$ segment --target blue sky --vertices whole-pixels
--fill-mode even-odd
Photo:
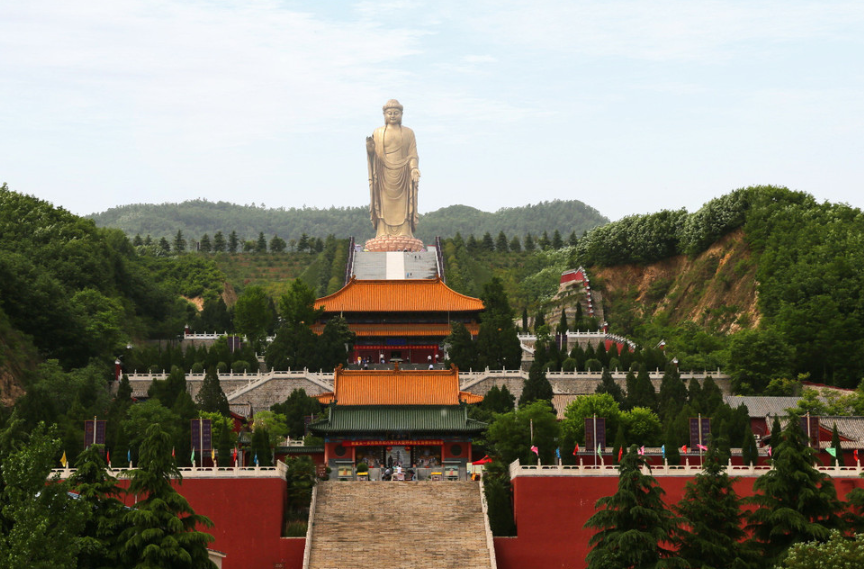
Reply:
[[[32,0],[0,3],[0,181],[83,215],[128,203],[161,203],[200,198],[279,207],[365,206],[368,199],[364,138],[382,123],[381,104],[393,97],[405,105],[404,123],[417,133],[421,173],[420,212],[462,203],[488,211],[554,199],[580,199],[614,220],[630,214],[685,207],[692,212],[709,199],[751,184],[776,184],[808,192],[821,199],[864,207],[864,7],[861,2],[534,1],[530,2],[341,2],[92,0],[84,2]]]

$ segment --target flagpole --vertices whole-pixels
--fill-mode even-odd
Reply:
[[[92,444],[94,445],[96,444],[96,440],[97,420],[97,416],[94,415],[93,422],[94,422],[93,429],[93,440]]]

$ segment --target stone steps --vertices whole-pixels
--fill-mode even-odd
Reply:
[[[423,252],[389,253],[364,251],[355,253],[353,269],[353,276],[360,280],[392,279],[434,279],[437,275],[437,259],[435,249]],[[399,267],[394,267],[394,261],[399,261]],[[393,259],[397,254],[399,259]]]
[[[342,482],[331,481],[319,483],[310,546],[310,569],[365,569],[369,567],[397,567],[407,569],[442,569],[455,567],[469,569],[490,569],[492,561],[487,544],[479,485],[475,482]]]

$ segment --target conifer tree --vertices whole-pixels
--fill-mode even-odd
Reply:
[[[540,249],[544,251],[548,250],[551,246],[551,241],[549,238],[547,231],[544,231],[539,239],[538,238],[537,244],[540,248]]]
[[[169,253],[171,248],[169,242],[164,236],[160,238],[158,245],[160,249],[163,253]]]
[[[625,390],[626,390],[623,408],[621,409],[628,410],[634,407],[633,403],[635,399],[637,390],[636,383],[637,377],[633,370],[629,369],[625,378]]]
[[[494,240],[488,230],[483,236],[480,245],[482,250],[490,252],[495,250],[495,244]]]
[[[576,234],[575,230],[572,230],[568,238],[568,246],[575,247],[578,243],[578,238]]]
[[[756,465],[758,462],[758,447],[750,423],[747,422],[743,439],[742,452],[742,461],[744,465]]]
[[[554,229],[553,236],[551,241],[551,245],[553,249],[557,250],[563,248],[564,242],[560,232],[558,229]]]
[[[669,421],[676,416],[686,403],[688,394],[687,389],[680,377],[677,367],[674,363],[669,363],[666,367],[661,383],[659,397],[659,415],[662,421]]]
[[[448,362],[456,365],[459,370],[466,371],[478,368],[477,353],[470,333],[462,322],[453,322],[451,329],[451,334],[446,338],[444,343],[448,346],[447,353]]]
[[[628,390],[627,399],[627,404],[628,408],[643,407],[653,410],[657,410],[657,397],[646,366],[642,364],[639,369],[639,372],[634,383],[632,395]]]
[[[601,376],[601,381],[597,386],[594,393],[607,393],[612,396],[619,405],[623,405],[625,400],[623,392],[620,386],[614,380],[608,368],[604,367]]]
[[[174,238],[173,242],[173,246],[175,253],[182,253],[186,251],[187,242],[183,235],[182,231],[178,230]]]
[[[509,248],[508,241],[506,235],[503,230],[498,233],[495,243],[495,250],[499,252],[507,252]]]
[[[215,569],[215,565],[208,559],[207,544],[213,541],[212,535],[196,530],[199,526],[212,527],[212,522],[206,517],[196,514],[186,499],[173,488],[172,479],[182,479],[179,471],[171,456],[172,445],[171,438],[158,424],[153,424],[148,428],[141,446],[138,468],[129,472],[130,481],[129,492],[139,496],[138,503],[125,515],[125,523],[129,526],[123,533],[125,566],[145,568],[170,567],[187,567],[191,569]]]
[[[514,235],[509,244],[509,249],[514,252],[522,252],[522,247],[518,236]]]
[[[687,388],[687,400],[690,406],[698,413],[706,413],[706,410],[702,408],[702,390],[701,385],[695,377],[689,381]]]
[[[806,435],[800,427],[798,418],[793,415],[782,433],[772,432],[772,443],[774,447],[773,469],[757,478],[753,487],[756,494],[748,501],[757,508],[750,514],[747,527],[766,561],[776,564],[781,562],[791,544],[806,541],[827,541],[831,529],[843,529],[842,510],[832,479],[813,467],[815,451],[807,446]]]
[[[662,500],[664,493],[653,477],[642,473],[645,460],[638,455],[636,445],[632,445],[623,457],[619,467],[620,471],[618,489],[614,495],[601,498],[595,505],[596,512],[585,524],[585,528],[597,530],[596,534],[588,541],[593,550],[587,555],[588,569],[618,569],[623,568],[646,569],[675,568],[688,566],[666,545],[670,540],[675,527],[675,519]]]
[[[521,363],[522,348],[513,323],[514,315],[504,290],[503,285],[499,278],[495,277],[483,287],[483,292],[481,296],[485,309],[481,317],[480,327],[476,343],[479,367],[488,367],[492,369],[517,369]]]
[[[132,245],[136,247],[143,246],[144,242],[140,234],[136,234],[132,241]]]
[[[240,241],[236,232],[233,229],[229,235],[227,246],[228,244],[228,252],[233,254],[237,252]]]
[[[256,242],[255,247],[255,253],[267,253],[267,242],[263,232],[259,232],[259,235]]]
[[[524,250],[527,252],[532,252],[536,249],[535,242],[533,236],[529,233],[527,233],[523,241],[524,245]]]
[[[845,466],[845,462],[838,429],[836,423],[833,425],[831,446],[834,450],[835,455],[831,458],[831,466]]]
[[[674,542],[678,545],[678,555],[693,568],[710,569],[751,569],[755,560],[754,553],[744,541],[746,534],[742,526],[743,517],[742,500],[734,490],[734,479],[728,476],[716,445],[712,443],[706,454],[702,472],[686,485],[684,497],[674,509],[681,518],[681,525],[676,533]]]
[[[519,406],[520,408],[534,401],[541,400],[551,401],[554,394],[551,385],[546,377],[545,366],[543,362],[535,360],[530,367],[528,379],[524,381],[522,394],[519,399]]]
[[[569,325],[567,320],[566,309],[562,308],[561,316],[559,322],[557,333],[560,334],[564,334],[569,330]]]
[[[220,252],[224,252],[226,248],[226,243],[221,229],[214,234],[213,243],[213,251],[218,253]]]
[[[534,326],[534,332],[537,334],[541,327],[546,326],[545,318],[545,314],[542,308],[540,308],[537,313],[535,317]]]
[[[704,414],[709,415],[713,415],[716,409],[723,404],[723,395],[713,378],[709,374],[702,383],[701,392],[701,398],[700,411]]]
[[[527,333],[528,329],[528,314],[527,307],[525,307],[524,309],[523,307],[522,318],[522,331]]]
[[[208,369],[199,392],[196,396],[196,400],[200,409],[209,412],[218,412],[224,416],[228,416],[230,412],[229,405],[227,398],[221,387],[221,384],[215,366],[208,367]]]
[[[205,253],[210,253],[212,249],[211,241],[209,235],[205,233],[200,239],[199,248],[200,252]]]
[[[71,488],[79,497],[79,501],[86,505],[90,514],[81,534],[81,551],[78,556],[78,567],[91,567],[96,568],[121,566],[123,542],[119,538],[126,527],[124,520],[126,509],[118,497],[120,493],[116,478],[108,474],[102,454],[105,448],[101,445],[92,445],[80,454],[75,462],[76,469],[69,481]]]

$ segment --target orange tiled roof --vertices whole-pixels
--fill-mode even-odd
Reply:
[[[371,337],[382,336],[386,337],[401,336],[447,336],[451,333],[450,325],[445,323],[437,324],[420,324],[408,323],[400,324],[383,323],[379,324],[348,324],[349,329],[359,337]],[[479,332],[479,324],[470,323],[465,325],[469,333],[476,336]],[[314,324],[311,329],[317,334],[323,334],[324,324]]]
[[[459,391],[458,371],[453,368],[449,370],[346,370],[339,368],[334,375],[334,392],[326,393],[317,396],[319,401],[326,404],[331,402],[335,399],[338,405],[457,405],[462,401],[469,403],[478,403],[484,400],[482,396]]]
[[[440,279],[382,280],[358,280],[353,278],[348,284],[336,293],[317,299],[315,303],[315,309],[324,307],[326,312],[411,312],[444,311],[458,312],[483,310],[483,304],[481,300],[457,293],[445,285]]]

